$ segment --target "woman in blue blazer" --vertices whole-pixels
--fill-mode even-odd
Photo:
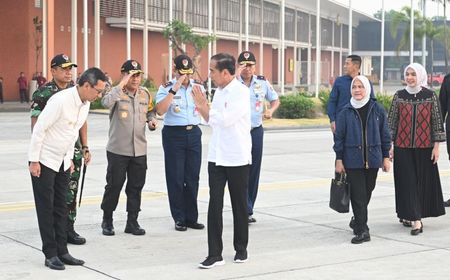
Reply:
[[[351,85],[351,91],[352,97],[350,101],[338,115],[336,123],[335,143],[334,148],[336,155],[336,161],[335,172],[340,173],[345,172],[350,185],[351,203],[354,216],[350,224],[353,229],[355,237],[350,241],[355,244],[359,244],[370,240],[369,229],[367,225],[367,209],[376,181],[378,170],[381,167],[386,173],[390,168],[389,152],[391,145],[391,139],[387,121],[386,113],[383,107],[377,103],[375,99],[370,99],[370,84],[368,80],[365,76],[359,75],[354,78]]]

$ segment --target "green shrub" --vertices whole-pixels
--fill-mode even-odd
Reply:
[[[321,90],[319,93],[318,97],[321,103],[323,112],[326,114],[327,112],[327,106],[329,101],[330,95],[330,91],[326,90]]]
[[[377,102],[384,107],[384,108],[387,114],[388,113],[392,102],[393,96],[379,93],[377,93],[376,96]]]
[[[90,107],[91,110],[100,109],[104,109],[104,108],[101,103],[101,98],[97,98],[94,102],[91,102]]]
[[[276,113],[276,117],[284,119],[289,119],[306,118],[312,116],[312,110],[314,105],[314,101],[310,98],[303,96],[299,94],[292,95],[280,96],[280,100],[281,104]]]

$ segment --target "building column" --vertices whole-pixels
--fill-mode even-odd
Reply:
[[[78,32],[77,23],[77,15],[78,17],[77,8],[77,0],[72,0],[71,5],[72,3],[71,10],[71,58],[72,62],[76,64],[78,63],[77,44],[78,44],[77,39]],[[77,77],[77,68],[73,67],[75,68],[72,68],[72,77],[73,81],[76,81]]]
[[[126,0],[126,42],[127,60],[130,60],[131,58],[131,0]]]
[[[100,0],[95,0],[94,5],[95,3],[94,13],[95,11],[94,18],[94,27],[95,31],[94,44],[94,53],[95,67],[100,68],[100,35],[101,37],[100,30]]]
[[[172,48],[172,44],[170,40],[168,40],[168,74],[168,79],[171,80],[172,80],[172,65],[173,55]],[[169,0],[169,24],[172,22],[173,18],[173,0]]]
[[[316,75],[315,80],[315,97],[317,98],[319,93],[321,77],[321,63],[320,65],[321,59],[321,30],[320,26],[321,18],[320,8],[321,0],[317,0],[317,4],[316,9],[317,13],[316,20],[316,67],[315,71]]]
[[[213,10],[212,4],[213,4],[212,0],[208,0],[208,35],[211,36],[212,34],[212,28],[213,14],[212,10]],[[212,43],[211,40],[208,44],[208,72],[210,68],[210,59],[209,59],[212,55]],[[207,89],[210,94],[211,92],[211,79],[208,74],[207,77],[208,82],[207,85],[208,89]]]
[[[143,37],[143,59],[144,71],[145,79],[148,79],[149,75],[148,68],[148,0],[144,0],[144,18]]]
[[[84,70],[87,70],[88,68],[88,22],[88,7],[87,0],[83,0],[83,31],[84,29],[83,38],[83,58],[84,58],[83,62],[84,66]]]
[[[281,3],[281,53],[281,90],[280,88],[281,95],[284,95],[285,85],[285,0],[282,0]]]
[[[261,10],[260,17],[261,21],[260,22],[260,39],[259,46],[260,50],[259,65],[259,71],[261,75],[263,75],[264,63],[264,42],[263,38],[264,26],[263,22],[264,10],[264,5],[263,7],[264,0],[261,0],[260,3]]]

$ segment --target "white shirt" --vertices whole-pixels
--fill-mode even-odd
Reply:
[[[208,161],[213,162],[220,166],[241,166],[251,164],[251,136],[250,132],[251,128],[250,107],[250,93],[249,89],[235,78],[226,86],[216,90],[209,114],[209,124],[212,128],[212,134],[209,146]]]
[[[29,162],[39,162],[53,170],[58,172],[64,161],[64,171],[69,168],[74,155],[74,145],[79,135],[79,130],[85,122],[89,112],[90,102],[87,101],[83,103],[80,98],[76,86],[61,91],[53,95],[50,99],[40,115],[33,129],[29,151]]]

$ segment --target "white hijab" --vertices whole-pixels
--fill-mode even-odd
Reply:
[[[354,99],[353,96],[351,97],[350,102],[352,106],[356,109],[358,109],[362,107],[367,104],[370,99],[371,92],[371,88],[369,80],[364,76],[363,75],[359,75],[355,77],[354,77],[351,83],[351,89],[353,89],[353,85],[355,81],[355,80],[359,80],[362,83],[365,90],[365,95],[363,99],[359,100]]]
[[[404,73],[405,81],[406,79],[406,72],[408,68],[411,68],[416,73],[417,81],[416,86],[411,88],[408,84],[405,88],[408,93],[412,94],[416,94],[421,91],[422,87],[426,87],[428,86],[427,79],[427,74],[426,70],[421,64],[417,63],[411,63],[405,68]]]

